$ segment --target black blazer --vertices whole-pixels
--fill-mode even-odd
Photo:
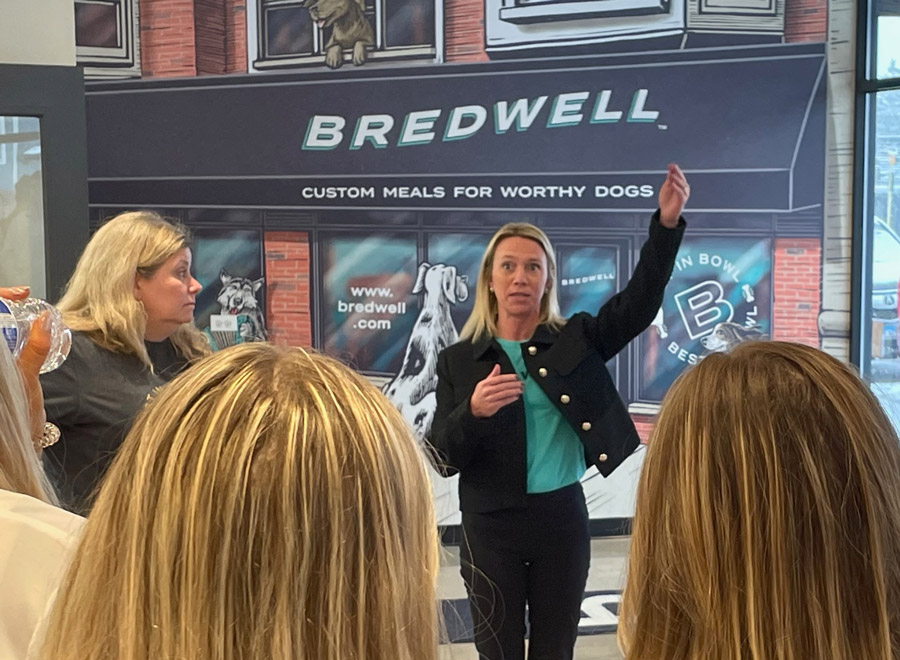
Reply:
[[[608,476],[640,444],[637,432],[605,364],[650,325],[662,303],[665,287],[670,279],[685,226],[683,217],[674,230],[659,225],[658,210],[651,220],[648,239],[642,248],[640,259],[625,289],[611,298],[594,317],[584,311],[573,315],[559,332],[542,325],[522,348],[526,367],[584,444],[586,467],[594,463],[603,476]],[[441,352],[438,359],[437,407],[429,439],[443,474],[460,473],[460,510],[473,513],[525,506],[526,464],[524,406],[522,398],[502,408],[491,418],[477,418],[470,412],[469,401],[475,387],[499,362],[502,373],[513,373],[513,368],[503,349],[491,337],[477,341],[463,340]]]

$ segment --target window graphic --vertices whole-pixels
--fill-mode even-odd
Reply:
[[[205,229],[193,230],[193,274],[203,287],[197,298],[195,313],[195,325],[206,333],[214,349],[221,349],[238,343],[267,340],[266,307],[266,289],[263,275],[261,234],[259,230]]]
[[[337,68],[345,63],[363,64],[369,58],[418,57],[432,59],[436,54],[435,2],[441,0],[319,0],[303,2],[295,0],[257,0],[257,26],[258,52],[253,55],[253,68],[260,69],[294,66],[326,64],[330,68]]]
[[[475,298],[476,287],[481,259],[490,239],[490,235],[454,234],[439,234],[428,237],[428,263],[433,264],[444,264],[454,266],[459,276],[465,276],[468,287],[468,298],[464,301],[457,301],[450,306],[450,314],[457,331],[461,331],[472,310]]]
[[[699,5],[699,14],[705,14],[746,15],[751,15],[755,14],[772,16],[777,15],[778,7],[779,3],[775,0],[700,0]]]
[[[398,373],[408,338],[418,312],[417,296],[413,292],[418,267],[415,237],[333,235],[320,236],[323,292],[321,308],[323,327],[323,347],[326,352],[349,361],[358,370],[375,374]]]
[[[74,0],[77,62],[86,67],[86,75],[90,77],[131,77],[140,75],[140,63],[138,55],[138,38],[136,4],[135,0]]]
[[[670,10],[670,0],[518,0],[510,4],[505,3],[500,9],[500,18],[510,22],[524,24],[563,20],[618,17],[627,16],[641,16],[653,14],[668,14]]]
[[[687,365],[694,364],[710,353],[728,350],[738,343],[752,339],[768,338],[771,328],[771,239],[723,237],[686,237],[679,252],[673,274],[667,288],[660,314],[640,339],[641,360],[638,387],[640,401],[659,402],[675,378]]]
[[[559,299],[562,315],[568,317],[577,312],[583,311],[593,314],[618,290],[618,247],[584,247],[580,248],[558,247],[557,252],[560,276],[558,286]]]

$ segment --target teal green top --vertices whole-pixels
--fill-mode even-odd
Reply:
[[[576,434],[536,381],[527,372],[522,351],[522,343],[498,338],[498,342],[510,359],[517,375],[524,381],[523,399],[525,411],[527,477],[527,493],[540,493],[552,491],[573,484],[582,477],[586,469],[584,449]]]

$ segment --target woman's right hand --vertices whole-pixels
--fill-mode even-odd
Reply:
[[[489,376],[478,382],[470,398],[470,409],[473,415],[480,418],[491,417],[501,408],[517,400],[522,394],[524,385],[516,374],[500,374],[500,364],[495,364]]]

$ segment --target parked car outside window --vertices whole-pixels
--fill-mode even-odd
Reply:
[[[880,218],[876,217],[874,224],[873,249],[872,296],[872,313],[874,318],[887,319],[894,319],[900,316],[900,236],[894,231]]]

